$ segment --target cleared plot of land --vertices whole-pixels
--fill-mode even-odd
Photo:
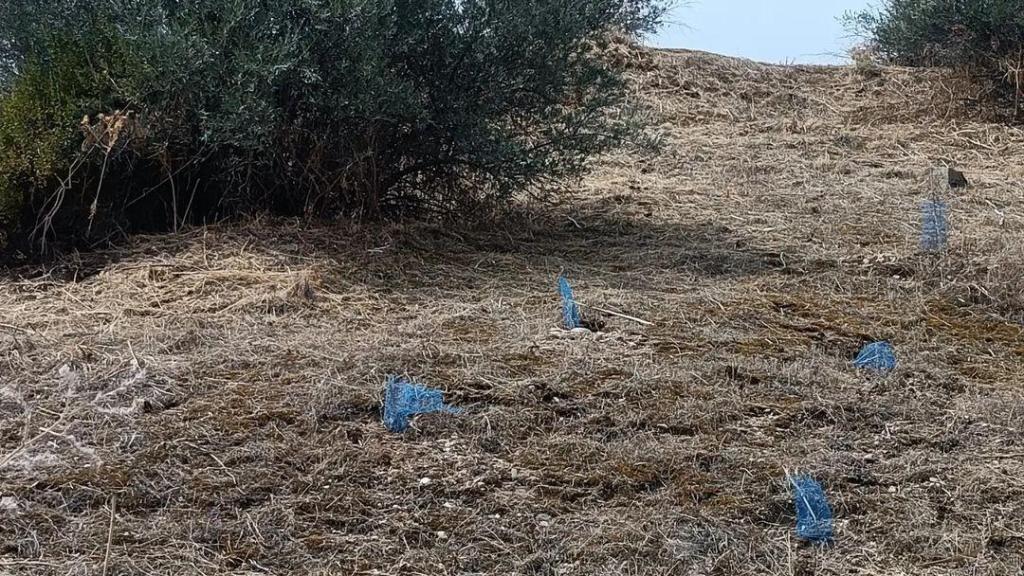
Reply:
[[[666,574],[1018,574],[1024,561],[1024,296],[1024,132],[998,125],[957,121],[948,101],[930,97],[940,79],[897,69],[867,80],[846,69],[770,67],[693,53],[639,55],[638,90],[663,116],[666,147],[659,157],[607,159],[564,208],[530,209],[486,230],[427,226],[305,228],[289,222],[258,222],[134,240],[124,250],[67,261],[54,270],[10,273],[0,287],[0,570],[13,574]],[[404,437],[386,433],[378,416],[382,386],[388,373],[407,373],[445,392],[467,415],[421,417]],[[946,194],[953,212],[951,250],[939,259],[917,253],[918,206],[929,195],[926,170],[947,161],[966,169],[972,188]],[[828,489],[837,517],[837,545],[821,550],[797,543],[784,469],[812,472]],[[603,333],[572,337],[558,330],[557,274],[566,272],[582,301],[652,321],[649,327],[610,316]],[[849,366],[861,343],[888,338],[897,346],[901,367],[885,379],[857,372]]]

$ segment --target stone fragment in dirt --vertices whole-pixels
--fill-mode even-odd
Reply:
[[[16,498],[12,496],[5,496],[0,499],[0,511],[13,512],[17,512],[19,508],[18,502]]]
[[[550,336],[557,339],[578,339],[590,336],[595,334],[588,329],[580,327],[569,331],[558,329],[553,329],[548,332]]]

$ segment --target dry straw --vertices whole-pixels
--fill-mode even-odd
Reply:
[[[966,118],[972,104],[940,73],[886,68],[867,78],[850,68],[777,67],[689,52],[627,52],[624,61],[635,63],[636,96],[656,109],[665,146],[658,155],[605,157],[564,207],[524,207],[490,227],[412,224],[367,228],[263,220],[132,240],[115,251],[75,256],[45,268],[7,271],[0,290],[0,572],[18,575],[117,574],[1017,574],[1024,554],[1021,411],[1024,375],[1020,277],[1024,267],[1024,135],[1018,128]],[[475,407],[472,417],[420,416],[415,430],[396,437],[380,425],[380,386],[389,372],[421,374],[455,405]],[[948,252],[938,261],[919,254],[917,213],[926,173],[944,162],[966,169],[973,187],[954,196],[956,220]],[[782,467],[811,469],[829,489],[838,535],[833,548],[804,547],[791,538],[795,518]],[[586,290],[585,301],[653,324],[608,315],[601,333],[564,334],[551,279],[567,268]],[[850,366],[861,342],[899,337],[901,365],[886,378],[872,378]]]

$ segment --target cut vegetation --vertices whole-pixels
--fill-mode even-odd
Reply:
[[[885,67],[869,78],[847,68],[776,67],[691,52],[622,51],[636,69],[636,97],[649,101],[661,119],[665,146],[657,156],[607,156],[561,208],[522,208],[488,229],[413,224],[323,227],[267,219],[132,239],[121,248],[8,272],[0,287],[0,567],[5,574],[609,574],[1018,574],[1024,554],[1024,344],[1021,276],[1024,266],[1024,131],[1003,125],[961,120],[963,110],[940,89],[943,74]],[[391,434],[381,423],[380,403],[388,374],[408,375],[438,391],[465,413],[419,416],[406,434]],[[807,546],[798,540],[787,471],[820,480],[836,518],[832,547]],[[970,188],[941,191],[951,210],[949,248],[938,254],[920,254],[920,207],[934,192],[928,174],[946,164],[966,171]],[[563,331],[557,280],[564,273],[581,301],[651,323],[606,315],[602,333]],[[865,343],[891,341],[900,363],[887,377],[854,368],[851,362]]]

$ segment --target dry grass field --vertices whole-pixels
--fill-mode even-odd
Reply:
[[[689,52],[623,53],[637,65],[637,96],[653,104],[666,143],[658,156],[605,158],[561,207],[522,207],[495,225],[311,226],[289,221],[254,221],[131,240],[116,250],[65,258],[44,268],[7,270],[0,281],[0,574],[27,575],[480,575],[829,574],[870,575],[1022,574],[1024,546],[1024,130],[969,119],[971,102],[956,97],[941,73],[888,69],[873,77],[848,68],[778,67]],[[380,423],[384,379],[395,372],[440,389],[466,414],[420,416],[405,435],[389,434]],[[836,516],[836,542],[824,549],[798,541],[785,470],[812,473],[827,488]],[[970,188],[941,191],[952,212],[950,250],[938,256],[919,252],[920,203],[936,191],[927,174],[946,163],[965,170]],[[560,330],[556,277],[566,273],[582,302],[653,322],[651,326],[607,315],[600,333],[571,334]],[[896,347],[901,365],[883,378],[850,367],[862,343],[888,338]]]

